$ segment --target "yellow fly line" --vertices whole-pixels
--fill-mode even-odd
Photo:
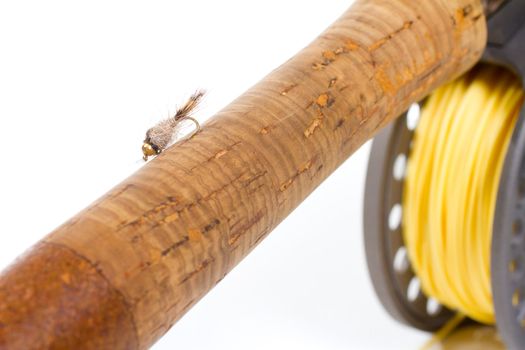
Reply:
[[[493,324],[495,319],[491,289],[490,268],[492,227],[499,181],[506,152],[524,97],[520,82],[516,77],[502,68],[491,66],[479,66],[464,76],[442,87],[430,96],[423,107],[420,121],[415,133],[409,158],[403,196],[403,234],[410,261],[426,295],[434,298],[449,308],[482,323]]]

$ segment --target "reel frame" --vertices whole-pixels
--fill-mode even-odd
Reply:
[[[383,129],[374,139],[370,156],[365,187],[364,216],[365,249],[370,275],[377,295],[389,314],[402,323],[426,331],[435,331],[441,328],[453,317],[454,313],[423,294],[408,258],[402,235],[402,197],[405,171],[414,132],[422,103],[414,105],[394,122]],[[494,220],[491,253],[491,272],[493,296],[498,330],[509,349],[520,349],[525,343],[525,106],[523,106],[508,148],[500,181]],[[482,62],[504,66],[520,76],[525,86],[525,2],[521,0],[508,0],[488,19],[489,33],[488,43]]]

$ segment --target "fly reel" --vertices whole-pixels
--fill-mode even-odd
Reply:
[[[414,134],[424,101],[414,105],[395,122],[385,128],[373,141],[366,180],[364,222],[366,256],[372,281],[377,294],[385,308],[396,320],[413,327],[428,331],[435,331],[441,328],[454,316],[455,312],[446,308],[433,298],[424,294],[409,258],[403,236],[402,207],[406,169]],[[497,327],[507,346],[511,349],[522,349],[525,343],[525,109],[523,106],[507,150],[499,184],[492,234],[491,257],[491,284]],[[525,16],[525,1],[515,0],[506,2],[489,20],[489,43],[483,58],[483,62],[507,67],[520,76],[525,87],[525,26],[522,21]]]

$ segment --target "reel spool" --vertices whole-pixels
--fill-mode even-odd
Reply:
[[[407,325],[426,331],[438,331],[456,314],[432,298],[424,295],[409,260],[402,233],[402,198],[405,172],[411,143],[423,103],[414,105],[395,122],[386,127],[374,138],[368,167],[365,192],[364,226],[366,255],[372,281],[377,295],[388,312],[397,320]],[[497,327],[507,346],[511,349],[522,349],[525,343],[525,257],[525,106],[523,106],[508,147],[500,180],[493,227],[491,251],[491,282]],[[489,20],[489,42],[482,62],[504,66],[519,75],[525,88],[525,26],[522,21],[525,16],[525,1],[513,0],[505,3]],[[516,294],[521,295],[518,305],[512,301]]]

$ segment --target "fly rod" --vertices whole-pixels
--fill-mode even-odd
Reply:
[[[489,9],[482,0],[359,0],[331,26],[308,46],[243,94],[205,123],[195,135],[169,147],[109,192],[44,238],[0,275],[0,349],[146,349],[156,341],[253,249],[351,154],[415,102],[420,100],[440,85],[464,73],[478,61],[485,49],[487,34],[485,11]]]

